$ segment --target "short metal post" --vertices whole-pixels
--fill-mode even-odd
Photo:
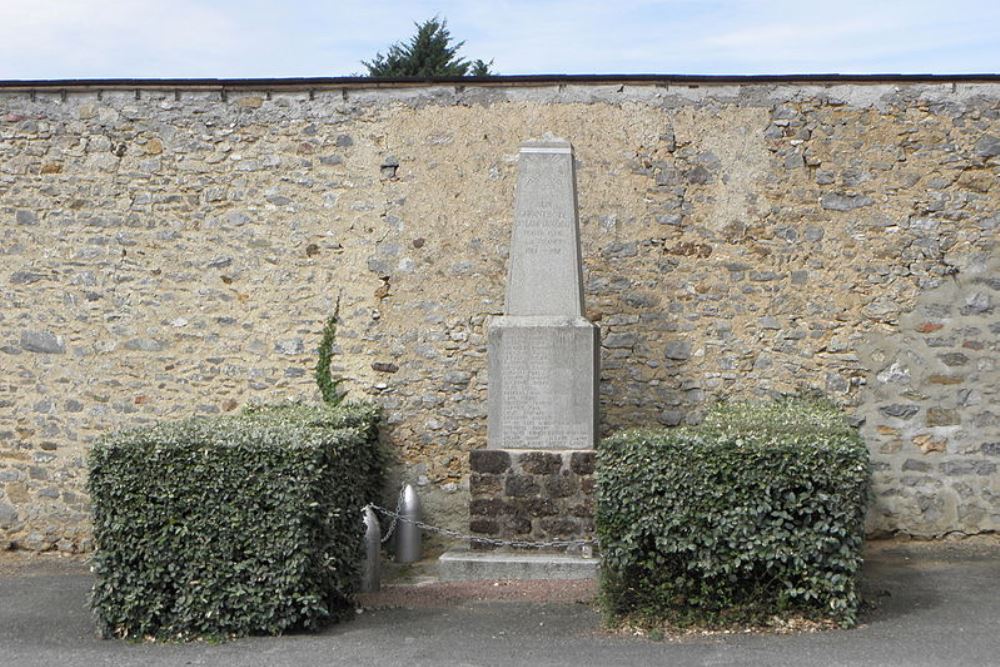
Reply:
[[[373,509],[369,506],[364,508],[365,540],[365,561],[363,567],[361,585],[361,592],[375,592],[380,590],[380,570],[381,528],[377,517]]]
[[[399,511],[400,519],[397,523],[395,532],[396,540],[395,558],[397,563],[410,563],[421,559],[422,553],[422,537],[421,530],[414,522],[422,522],[422,510],[420,501],[415,491],[411,485],[407,484],[403,490]]]

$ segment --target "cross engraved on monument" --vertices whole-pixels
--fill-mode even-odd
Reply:
[[[510,449],[593,449],[596,443],[598,411],[597,392],[600,341],[599,329],[583,316],[583,289],[572,145],[562,139],[524,142],[520,149],[515,214],[504,316],[493,318],[488,330],[489,383],[488,388],[488,447]]]

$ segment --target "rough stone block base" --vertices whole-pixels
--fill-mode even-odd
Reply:
[[[521,450],[483,449],[470,452],[470,531],[477,536],[531,542],[549,542],[555,540],[592,540],[594,535],[595,450]],[[546,550],[580,553],[581,547],[546,548]],[[473,543],[473,549],[492,549],[490,545]]]

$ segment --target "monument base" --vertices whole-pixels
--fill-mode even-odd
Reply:
[[[556,541],[591,541],[594,536],[595,451],[591,450],[507,450],[481,449],[470,452],[470,529],[473,535],[501,540],[540,543]],[[590,555],[593,548],[578,544],[530,550]],[[490,544],[473,543],[473,549],[479,551],[494,549]]]
[[[582,317],[530,316],[503,316],[493,318],[488,328],[489,383],[488,402],[487,445],[489,449],[594,449],[597,433],[600,332],[598,327]]]
[[[599,559],[563,554],[518,553],[470,551],[464,548],[456,548],[445,553],[438,559],[438,576],[441,581],[501,580],[580,579],[596,578],[599,567]]]

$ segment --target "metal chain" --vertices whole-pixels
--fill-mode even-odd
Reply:
[[[383,544],[387,543],[392,536],[396,528],[399,518],[401,518],[399,512],[402,506],[404,496],[405,486],[401,488],[397,498],[397,504],[395,512],[391,512],[371,503],[367,506],[377,511],[380,511],[384,514],[392,514],[392,520],[386,534],[382,537],[381,542]]]
[[[381,541],[385,543],[400,520],[413,525],[424,530],[464,541],[473,542],[499,547],[532,548],[563,548],[575,546],[597,546],[599,541],[595,539],[585,540],[557,540],[546,542],[534,542],[522,540],[505,540],[464,534],[454,530],[435,526],[403,516],[398,511],[401,506],[397,505],[397,511],[393,511],[374,504],[369,504],[368,507],[392,519],[388,535]]]

